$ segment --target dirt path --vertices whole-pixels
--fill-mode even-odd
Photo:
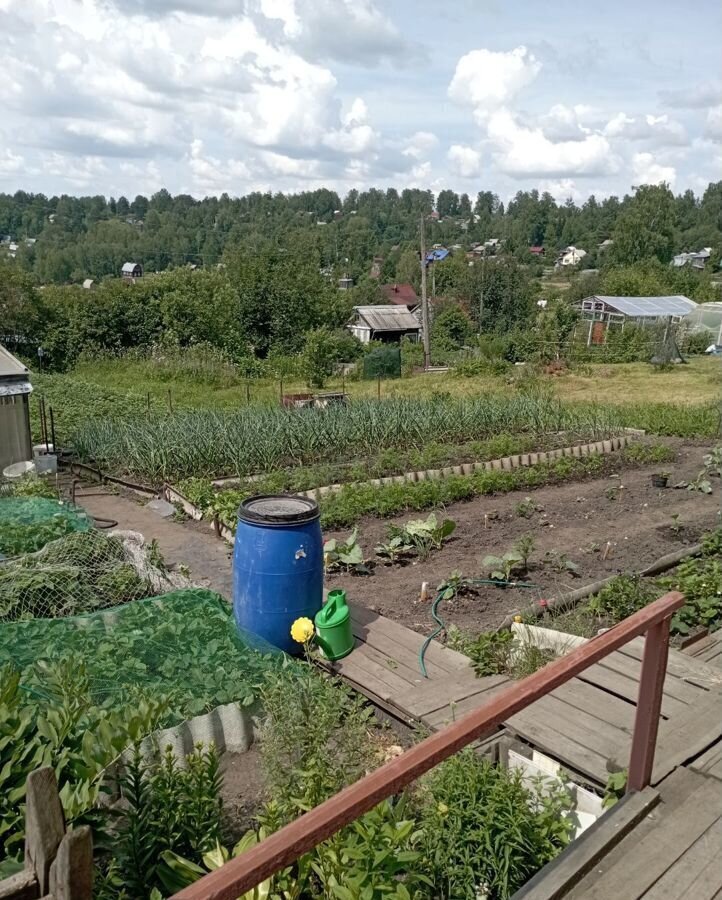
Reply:
[[[625,470],[620,465],[616,476],[612,476],[478,499],[449,506],[443,514],[458,523],[452,540],[427,560],[402,567],[377,565],[372,576],[336,575],[327,579],[329,586],[346,588],[349,598],[425,634],[431,630],[430,603],[419,601],[422,582],[428,582],[432,600],[437,586],[456,569],[468,577],[484,577],[481,561],[486,555],[503,556],[524,534],[533,536],[534,546],[525,580],[537,585],[531,589],[502,589],[492,586],[480,587],[477,593],[444,603],[443,618],[461,628],[478,631],[498,625],[504,616],[533,601],[554,596],[613,574],[636,570],[670,552],[696,542],[701,534],[719,522],[720,482],[714,480],[715,494],[709,495],[678,489],[657,490],[651,486],[650,474],[660,469],[660,465]],[[669,441],[678,451],[677,461],[662,467],[671,471],[670,484],[694,478],[700,471],[702,457],[707,447],[687,442]],[[374,547],[385,540],[388,521],[402,523],[418,515],[407,514],[390,520],[366,519],[359,524],[359,540],[367,556],[373,557]],[[528,495],[537,509],[527,518],[520,517],[514,510]],[[577,565],[580,576],[574,577],[563,566],[561,556]],[[673,530],[672,513],[679,514],[680,531]],[[608,541],[611,545],[607,560],[602,557]],[[333,532],[333,536],[345,536],[348,532]],[[490,516],[485,529],[484,514]]]
[[[231,600],[231,558],[232,548],[224,541],[218,539],[210,530],[207,523],[197,522],[177,522],[163,518],[145,507],[147,500],[111,493],[96,485],[92,485],[77,493],[77,502],[88,510],[91,515],[116,520],[119,528],[141,532],[148,541],[155,538],[167,564],[172,566],[185,565],[190,569],[190,576],[195,583],[218,592],[227,599]]]

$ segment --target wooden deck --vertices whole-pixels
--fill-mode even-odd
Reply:
[[[722,669],[722,629],[707,635],[684,650],[684,652],[700,661]]]
[[[399,720],[436,730],[485,702],[509,680],[503,676],[476,678],[468,658],[433,641],[425,655],[429,679],[422,677],[418,659],[424,636],[365,608],[351,605],[356,647],[347,658],[326,666]],[[506,729],[526,743],[556,758],[569,770],[597,786],[605,785],[610,771],[626,767],[629,758],[643,643],[639,638],[505,722]],[[722,670],[695,658],[671,649],[666,677],[653,784],[660,781],[678,766],[698,756],[722,738]]]
[[[682,766],[658,785],[660,802],[570,890],[558,895],[575,900],[642,900],[712,900],[722,895],[722,781]],[[538,894],[528,893],[528,900],[540,900],[551,895],[542,892],[545,878],[538,878]],[[613,808],[606,819],[610,830],[616,826]],[[559,864],[566,862],[560,857]]]

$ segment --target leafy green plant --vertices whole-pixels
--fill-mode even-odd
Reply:
[[[154,764],[144,763],[137,744],[134,748],[121,779],[121,795],[123,802],[123,824],[114,847],[114,854],[123,873],[124,885],[133,896],[144,897],[153,889],[165,886],[159,867],[162,855],[167,851],[199,862],[204,853],[213,851],[220,840],[221,812],[219,758],[213,745],[206,748],[200,743],[186,758],[186,768],[180,768],[171,747],[167,747],[160,761]]]
[[[602,804],[603,809],[609,809],[619,801],[625,795],[628,778],[628,770],[624,769],[609,774],[606,784]]]
[[[678,590],[685,595],[685,605],[672,617],[671,626],[673,633],[687,635],[697,626],[714,629],[722,625],[722,563],[719,558],[709,557],[701,559],[689,559],[681,563],[671,575],[658,579],[659,586],[666,590]]]
[[[528,571],[528,562],[535,548],[535,540],[533,534],[529,533],[519,538],[514,545],[514,549],[521,557],[522,564],[524,569]]]
[[[675,513],[671,515],[671,520],[670,529],[673,533],[678,534],[682,531],[684,527],[680,520],[680,513]]]
[[[413,545],[405,541],[403,537],[398,535],[391,538],[386,542],[376,546],[375,551],[377,555],[388,559],[392,564],[398,562],[411,554],[413,550]]]
[[[698,477],[686,485],[688,491],[697,491],[706,494],[712,494],[713,489],[705,470],[697,476]]]
[[[519,517],[526,518],[530,518],[539,508],[536,502],[530,497],[526,497],[524,500],[519,502],[515,507],[515,514]]]
[[[545,552],[544,563],[548,565],[555,571],[561,573],[568,573],[575,577],[580,577],[581,574],[578,566],[574,561],[570,560],[564,552],[555,550]]]
[[[525,561],[522,553],[517,549],[506,552],[503,556],[499,557],[492,555],[485,556],[482,562],[482,567],[484,571],[488,573],[489,577],[501,583],[505,583],[510,581],[514,570],[520,568],[525,567]]]
[[[470,657],[474,669],[478,677],[505,674],[509,671],[514,641],[514,634],[507,629],[501,631],[480,633],[477,637],[468,641],[463,651]]]
[[[518,771],[497,768],[467,748],[433,770],[422,782],[422,828],[426,873],[434,885],[434,896],[446,900],[476,900],[481,894],[496,900],[506,900],[540,868],[557,855],[571,841],[573,826],[569,813],[573,805],[569,792],[559,782],[549,779],[529,787],[525,786]]]
[[[620,575],[615,578],[598,593],[591,598],[587,607],[595,614],[599,616],[605,616],[615,623],[627,617],[645,606],[654,599],[655,593],[653,587],[638,576]]]
[[[103,709],[91,699],[86,665],[80,656],[56,664],[38,663],[42,689],[27,690],[29,686],[16,670],[7,665],[0,668],[0,856],[14,853],[21,844],[24,833],[25,783],[28,773],[47,764],[55,769],[66,819],[70,822],[97,824],[98,816],[93,813],[99,800],[106,769],[125,748],[154,729],[166,714],[166,700],[137,692],[132,703],[114,710]]]
[[[387,530],[391,539],[399,538],[403,545],[409,545],[414,553],[421,559],[426,559],[432,551],[440,549],[442,545],[455,531],[456,523],[450,519],[445,519],[439,523],[436,514],[432,512],[426,519],[412,520],[401,526],[390,525]]]
[[[357,543],[358,529],[355,528],[344,542],[332,538],[325,542],[323,547],[325,570],[329,572],[340,570],[350,570],[357,574],[369,574],[369,569],[365,562],[362,547]]]

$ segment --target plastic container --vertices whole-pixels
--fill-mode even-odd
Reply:
[[[54,447],[53,443],[42,443],[33,445],[33,455],[36,459],[39,457],[54,453]]]
[[[317,630],[316,639],[317,643],[328,660],[338,660],[348,655],[355,648],[349,609],[346,600],[346,594],[344,590],[337,589],[329,592],[326,603],[315,617],[315,625]]]
[[[320,526],[318,505],[312,499],[290,495],[263,495],[245,499],[239,509],[233,556],[233,605],[235,620],[240,630],[258,635],[269,643],[289,653],[301,653],[303,648],[290,637],[291,624],[300,616],[313,620],[323,602],[323,545]]]
[[[9,480],[15,480],[22,479],[23,477],[36,471],[35,464],[31,461],[24,461],[11,464],[4,468],[2,473],[4,477]]]
[[[34,461],[35,469],[38,475],[42,476],[43,475],[55,474],[57,472],[58,464],[58,460],[57,455],[51,453],[38,456]]]
[[[668,483],[668,476],[661,474],[652,474],[651,479],[653,487],[660,488],[666,488]]]

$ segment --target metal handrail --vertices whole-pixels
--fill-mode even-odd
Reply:
[[[653,765],[668,654],[670,619],[685,601],[681,593],[671,592],[638,611],[612,628],[522,680],[502,690],[487,702],[341,791],[232,860],[174,895],[172,900],[234,900],[298,858],[472,742],[487,735],[504,721],[640,635],[646,634],[626,791],[639,791],[650,783]]]

